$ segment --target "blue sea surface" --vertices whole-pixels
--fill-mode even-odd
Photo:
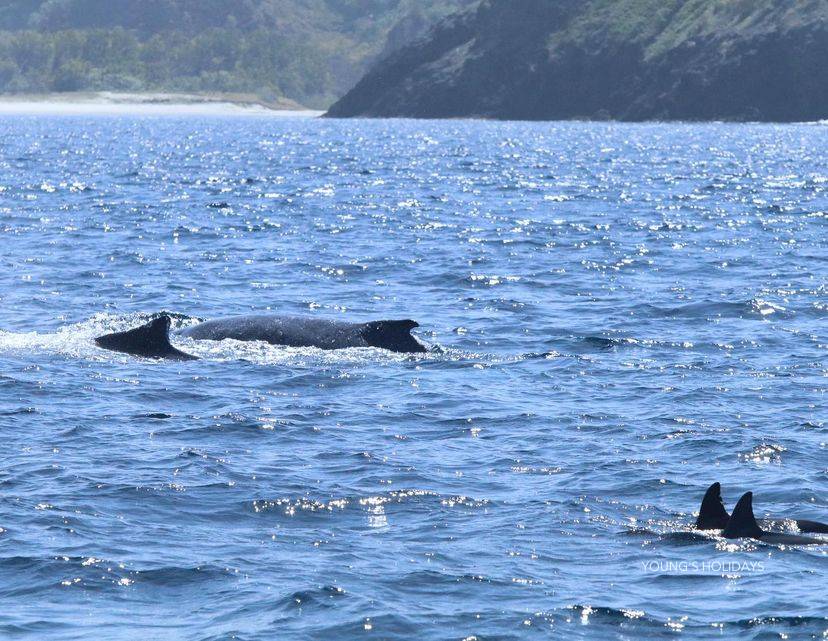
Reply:
[[[486,639],[825,639],[828,545],[783,547],[698,533],[691,526],[706,486],[720,480],[728,510],[750,489],[758,517],[828,519],[828,125],[792,125],[435,122],[206,117],[75,116],[0,116],[0,638],[45,640]],[[181,327],[203,319],[251,312],[301,314],[352,321],[413,318],[430,353],[406,356],[375,349],[319,350],[252,343],[175,340],[201,361],[153,361],[100,350],[93,337],[139,325],[163,310]]]

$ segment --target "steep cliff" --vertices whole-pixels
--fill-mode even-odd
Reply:
[[[477,6],[442,20],[425,36],[377,64],[357,85],[331,108],[329,116],[478,117],[506,119],[714,119],[786,121],[813,120],[828,118],[828,0],[484,0]]]

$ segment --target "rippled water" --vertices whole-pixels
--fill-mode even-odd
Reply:
[[[256,639],[779,638],[823,638],[828,628],[824,596],[828,546],[784,548],[694,534],[690,526],[706,485],[720,479],[728,508],[750,488],[760,515],[828,520],[827,410],[828,282],[828,126],[548,124],[180,118],[5,117],[0,120],[0,434],[0,637],[43,639]],[[433,352],[412,357],[363,348],[331,352],[236,343],[178,343],[204,359],[194,362],[153,362],[98,350],[90,340],[102,332],[134,326],[163,309],[178,321],[268,310],[354,320],[414,317]]]

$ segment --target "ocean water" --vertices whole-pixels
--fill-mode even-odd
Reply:
[[[820,125],[622,124],[365,121],[212,117],[6,116],[0,126],[0,638],[50,640],[479,639],[824,639],[828,629],[825,595],[828,546],[782,547],[699,534],[691,526],[706,486],[721,480],[727,507],[751,489],[758,516],[828,519],[828,127]],[[268,311],[352,320],[414,318],[431,352],[413,357],[366,348],[326,352],[249,343],[180,341],[177,346],[203,357],[195,362],[157,362],[99,350],[91,340],[101,333],[136,326],[161,310],[173,314],[179,326],[218,316]]]

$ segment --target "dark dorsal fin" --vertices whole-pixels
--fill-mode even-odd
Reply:
[[[723,504],[721,496],[721,486],[719,482],[714,482],[707,490],[703,498],[696,523],[696,527],[701,530],[724,529],[728,524],[730,518]]]
[[[420,325],[412,320],[384,320],[365,323],[362,332],[367,343],[371,346],[398,352],[414,352],[418,353],[425,352],[426,348],[409,333],[413,329]]]
[[[197,358],[178,350],[169,343],[170,316],[164,314],[135,329],[109,334],[96,338],[95,342],[102,348],[150,358],[164,358],[176,360],[193,360]]]
[[[764,534],[756,520],[753,512],[752,503],[752,492],[746,492],[739,500],[731,516],[727,526],[721,534],[726,538],[759,538]]]

